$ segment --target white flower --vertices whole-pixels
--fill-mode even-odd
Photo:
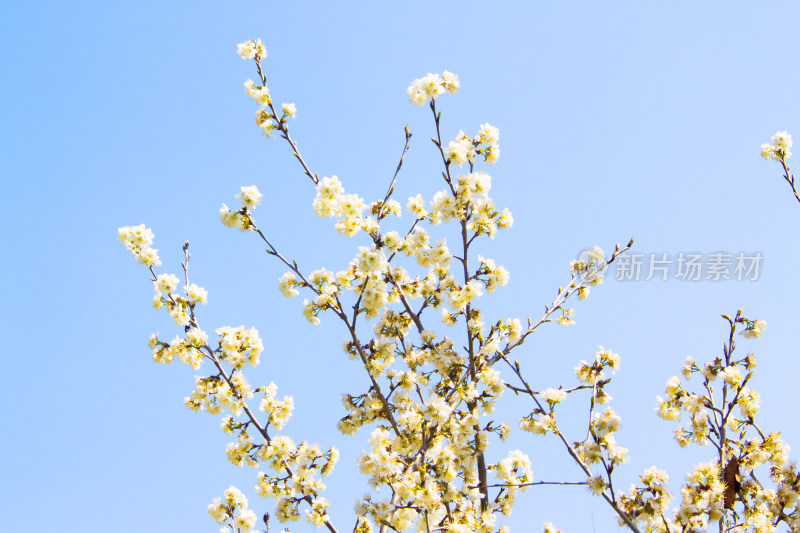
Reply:
[[[253,41],[247,41],[237,45],[237,53],[244,59],[253,59],[257,55],[262,59],[266,57],[267,53],[260,38]]]
[[[779,160],[782,158],[785,160],[792,156],[790,150],[793,143],[791,135],[785,131],[777,131],[772,138],[772,144],[766,143],[761,145],[761,155],[766,159],[772,159]]]
[[[511,484],[518,484],[532,481],[533,475],[530,466],[531,466],[529,456],[518,450],[512,450],[507,457],[499,462],[497,466],[496,473],[497,478],[506,483]]]
[[[729,366],[721,370],[720,374],[724,382],[728,385],[735,388],[741,384],[743,380],[740,369],[735,366]]]
[[[559,389],[549,388],[545,390],[540,392],[540,394],[548,403],[553,404],[557,404],[561,402],[566,399],[567,395],[565,391]]]
[[[521,418],[519,425],[520,429],[536,434],[545,434],[549,431],[555,429],[556,425],[552,415],[542,415],[535,419],[527,418]]]
[[[442,85],[447,92],[451,95],[456,93],[460,87],[460,81],[457,75],[445,70],[442,75]]]
[[[244,508],[247,508],[248,504],[247,498],[244,495],[239,489],[234,486],[229,486],[229,488],[224,491],[224,494],[228,505],[237,506]]]
[[[673,406],[668,402],[657,396],[658,406],[656,409],[657,415],[661,418],[668,421],[675,421],[680,419],[681,413],[678,408]]]
[[[234,211],[228,208],[226,204],[222,204],[222,206],[219,211],[219,216],[221,221],[225,226],[229,227],[233,227],[237,226],[238,220],[238,214]]]
[[[124,244],[128,250],[136,257],[138,262],[146,264],[148,266],[160,266],[161,262],[157,254],[158,250],[150,247],[153,242],[154,237],[153,232],[142,224],[138,226],[128,226],[118,228],[118,240]]]
[[[251,209],[255,208],[260,202],[260,201],[263,196],[258,190],[256,186],[252,185],[253,186],[241,186],[241,193],[234,197],[242,200],[242,206]]]
[[[250,533],[253,529],[255,527],[257,518],[253,510],[247,509],[243,509],[234,519],[234,526],[242,533]]]
[[[421,219],[427,216],[428,212],[425,207],[425,202],[422,196],[419,194],[414,197],[409,199],[407,206],[408,211],[415,215],[416,219]]]
[[[497,143],[499,139],[499,129],[487,123],[485,124],[481,124],[477,139],[483,144],[489,145],[493,145]]]
[[[293,273],[291,272],[287,272],[280,278],[279,283],[279,287],[282,294],[287,297],[295,298],[299,293],[295,288],[297,281]]]
[[[791,135],[785,131],[779,131],[774,134],[772,138],[772,143],[776,149],[781,151],[788,152],[792,146],[793,143]]]
[[[669,401],[670,400],[674,399],[680,389],[681,381],[677,376],[672,376],[668,381],[665,388],[666,395]]]
[[[748,325],[747,329],[740,334],[746,338],[759,338],[763,333],[766,326],[766,321],[760,320],[756,320],[750,325]]]
[[[156,288],[157,293],[167,294],[167,295],[173,292],[176,288],[179,282],[178,278],[173,274],[158,274],[154,283]]]
[[[237,45],[239,55],[244,59],[251,59],[255,57],[255,49],[251,41],[246,41],[248,42],[241,43]]]
[[[198,303],[207,304],[207,298],[208,294],[207,290],[192,283],[184,287],[188,299]]]
[[[605,256],[603,250],[596,245],[593,249],[587,250],[587,254],[592,261],[596,264],[601,264],[605,262]]]
[[[574,320],[570,317],[574,314],[574,309],[568,308],[570,309],[562,309],[562,315],[556,320],[561,326],[567,327],[575,324]]]
[[[474,159],[474,147],[470,139],[465,136],[463,136],[463,131],[456,140],[450,142],[445,151],[449,162],[455,165],[460,166]]]
[[[378,249],[373,249],[365,247],[359,247],[359,253],[356,258],[355,263],[359,271],[366,274],[371,274],[375,273],[379,274],[385,271],[388,265],[387,261],[382,250]]]
[[[256,85],[252,80],[248,79],[244,84],[246,94],[255,100],[259,106],[265,106],[271,102],[270,95],[268,88],[265,86]],[[263,128],[267,124],[271,126],[271,124],[268,119],[273,117],[263,109],[259,108],[256,113],[256,123]]]
[[[296,107],[294,103],[286,103],[282,104],[282,109],[283,113],[292,118],[296,118]]]
[[[208,512],[217,523],[222,524],[228,517],[227,510],[225,506],[220,502],[220,498],[216,498],[213,503],[208,506]]]
[[[688,394],[683,396],[681,400],[682,407],[688,412],[693,413],[697,413],[701,411],[704,407],[705,403],[703,399],[700,395],[694,394]]]
[[[316,310],[314,306],[314,303],[306,299],[303,304],[303,314],[310,324],[315,325],[320,325],[320,319],[316,315]]]
[[[457,75],[445,71],[442,77],[438,74],[429,73],[425,77],[414,80],[407,90],[410,101],[415,104],[421,106],[430,101],[438,98],[438,96],[446,92],[452,95],[459,89],[460,85]]]
[[[590,490],[594,495],[599,496],[602,494],[606,487],[604,480],[601,476],[591,476],[587,481]]]

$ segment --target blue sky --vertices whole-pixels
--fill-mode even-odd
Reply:
[[[456,96],[441,99],[445,139],[488,122],[500,128],[502,156],[491,172],[494,200],[514,213],[515,227],[480,249],[510,270],[512,283],[482,301],[488,315],[536,317],[568,277],[568,263],[586,246],[610,247],[635,236],[637,253],[761,253],[764,258],[758,281],[607,281],[576,307],[575,327],[547,326],[530,338],[517,356],[540,388],[572,382],[571,369],[602,345],[620,353],[623,365],[610,390],[624,426],[617,440],[630,449],[631,462],[618,472],[622,489],[653,463],[667,469],[676,483],[693,464],[711,458],[711,449],[680,450],[671,439],[671,425],[655,418],[655,397],[689,354],[702,361],[720,353],[727,328],[718,315],[743,307],[747,316],[769,322],[764,339],[739,343],[760,357],[754,387],[762,392],[762,425],[800,447],[800,429],[795,422],[799,315],[794,286],[800,255],[796,242],[800,209],[774,163],[761,160],[758,147],[778,129],[800,134],[797,59],[800,6],[789,2],[716,2],[436,3],[109,2],[33,2],[5,2],[0,9],[0,69],[5,73],[0,108],[0,169],[6,201],[0,216],[0,235],[5,247],[2,290],[6,379],[0,393],[7,415],[0,451],[0,520],[4,531],[217,531],[204,507],[232,483],[250,492],[253,507],[267,510],[252,492],[256,473],[227,464],[217,418],[188,412],[181,399],[191,392],[193,371],[183,366],[154,366],[145,342],[150,332],[177,333],[166,317],[150,309],[151,283],[115,238],[118,226],[143,223],[153,228],[166,271],[177,272],[183,240],[191,240],[193,281],[208,288],[210,303],[201,313],[208,330],[224,324],[257,326],[269,348],[251,382],[277,382],[280,394],[292,394],[297,408],[286,434],[342,449],[342,460],[328,483],[333,520],[349,531],[354,500],[367,489],[353,466],[368,432],[345,438],[335,431],[341,393],[365,390],[363,372],[340,351],[344,330],[329,316],[315,329],[302,319],[300,302],[280,297],[276,280],[284,271],[253,237],[223,228],[216,211],[245,185],[256,184],[266,196],[255,217],[283,252],[308,269],[341,269],[364,242],[339,237],[330,223],[313,217],[313,189],[282,142],[261,138],[241,84],[255,72],[236,55],[236,43],[261,36],[270,54],[264,64],[275,101],[295,102],[299,111],[291,130],[314,173],[339,176],[348,189],[371,201],[383,195],[402,149],[404,124],[415,134],[395,195],[401,202],[419,192],[429,198],[440,187],[430,112],[409,103],[404,90],[414,78],[446,69],[459,74],[463,86]],[[610,511],[579,488],[531,488],[508,523],[516,531],[537,530],[546,519],[569,531],[615,531]],[[537,479],[579,479],[579,473],[555,443],[518,433],[511,443],[530,453]]]

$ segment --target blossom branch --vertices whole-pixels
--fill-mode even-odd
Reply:
[[[390,185],[381,204],[379,211],[376,216],[376,218],[379,222],[382,219],[386,204],[392,194],[393,194],[397,178],[402,166],[404,157],[409,149],[409,143],[412,136],[407,125],[405,127],[405,145]]]
[[[591,470],[579,456],[576,450],[566,439],[558,427],[554,424],[552,429],[561,441],[568,453],[588,477],[593,477]],[[634,533],[641,533],[628,515],[619,507],[613,494],[609,495],[604,489],[600,494],[623,521]],[[512,364],[505,354],[502,358],[514,372],[523,384],[525,391],[533,400],[539,409],[544,412],[544,408],[531,387],[521,374],[519,363]]]
[[[268,106],[276,120],[278,128],[282,136],[291,146],[293,155],[301,165],[305,173],[315,185],[320,181],[318,175],[312,173],[308,166],[300,154],[296,143],[291,137],[289,133],[287,124],[285,120],[278,120],[278,115],[275,109],[271,98],[269,97]],[[266,87],[266,75],[262,72],[260,56],[255,58],[258,75],[264,87]]]
[[[554,301],[548,306],[546,306],[545,312],[535,323],[529,320],[527,329],[514,341],[509,343],[504,349],[493,356],[489,361],[489,365],[492,365],[508,354],[515,348],[524,343],[525,339],[540,326],[545,323],[551,321],[550,316],[557,310],[577,291],[586,286],[588,276],[584,274],[577,277],[564,289],[560,288]],[[628,251],[633,245],[635,239],[631,239],[627,245],[621,249],[618,243],[613,254],[609,260],[604,262],[603,270],[613,263],[619,255]]]

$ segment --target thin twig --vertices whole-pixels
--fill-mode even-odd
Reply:
[[[278,129],[281,133],[283,138],[289,143],[292,148],[293,154],[303,168],[305,173],[312,181],[316,185],[319,181],[318,175],[313,174],[299,152],[296,142],[290,137],[287,124],[284,120],[279,120],[270,95],[268,105],[272,113],[274,118],[278,125]],[[256,58],[256,66],[259,77],[262,82],[262,86],[266,87],[266,75],[263,74],[260,62],[260,58]]]
[[[784,172],[784,178],[791,187],[795,197],[799,203],[800,201],[800,195],[795,185],[795,178],[793,174],[790,174],[790,169],[787,165],[785,161],[785,157],[781,156],[779,160],[783,168]]]

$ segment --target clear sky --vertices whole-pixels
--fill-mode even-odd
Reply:
[[[166,271],[177,272],[184,239],[192,241],[192,278],[210,292],[201,318],[208,331],[225,324],[258,327],[268,347],[250,382],[274,382],[297,403],[286,435],[342,449],[342,458],[328,484],[332,518],[344,532],[352,527],[352,503],[367,487],[354,466],[369,431],[347,438],[336,433],[341,393],[366,390],[364,372],[339,349],[346,332],[330,315],[315,329],[301,315],[301,301],[281,298],[276,281],[284,271],[253,237],[222,227],[216,215],[221,202],[232,204],[241,185],[257,185],[266,196],[255,216],[282,252],[307,268],[343,269],[362,240],[346,240],[312,214],[313,189],[282,142],[263,138],[253,120],[255,106],[241,87],[254,68],[236,55],[236,43],[261,36],[269,52],[265,67],[275,101],[295,102],[299,111],[291,130],[314,173],[339,176],[348,189],[371,201],[384,193],[402,150],[404,124],[415,134],[395,195],[402,202],[419,191],[429,198],[441,187],[429,110],[409,104],[405,91],[412,79],[447,69],[460,75],[461,92],[440,101],[445,139],[488,122],[500,129],[501,160],[492,168],[494,200],[514,213],[515,227],[480,249],[510,270],[511,283],[482,301],[489,316],[537,316],[569,277],[568,264],[583,248],[597,244],[607,250],[633,236],[639,254],[762,254],[757,281],[608,280],[579,305],[571,329],[549,324],[528,340],[517,356],[539,389],[573,382],[572,368],[603,345],[622,355],[622,366],[609,390],[624,424],[617,441],[630,449],[631,461],[618,472],[621,489],[652,464],[667,469],[676,484],[694,463],[712,458],[712,449],[681,450],[671,438],[673,426],[654,416],[655,399],[689,354],[702,361],[720,353],[727,326],[719,316],[743,307],[747,316],[769,322],[764,339],[739,343],[760,358],[754,387],[762,392],[762,425],[800,448],[796,287],[800,209],[774,163],[762,160],[758,147],[779,129],[800,135],[798,45],[800,5],[792,2],[401,2],[8,2],[0,5],[0,125],[0,173],[6,202],[0,216],[3,255],[0,317],[5,327],[1,400],[6,413],[0,452],[0,530],[12,532],[77,531],[217,531],[205,507],[232,483],[247,491],[254,509],[271,509],[254,495],[256,472],[228,465],[217,417],[190,413],[181,401],[193,387],[191,368],[153,365],[146,343],[150,332],[178,333],[166,316],[150,309],[152,287],[145,272],[115,239],[118,226],[143,223],[153,228]],[[571,532],[617,530],[611,511],[579,487],[530,489],[507,524],[515,531],[537,531],[546,519]],[[580,473],[554,442],[517,431],[509,445],[529,452],[537,480],[580,480]]]

